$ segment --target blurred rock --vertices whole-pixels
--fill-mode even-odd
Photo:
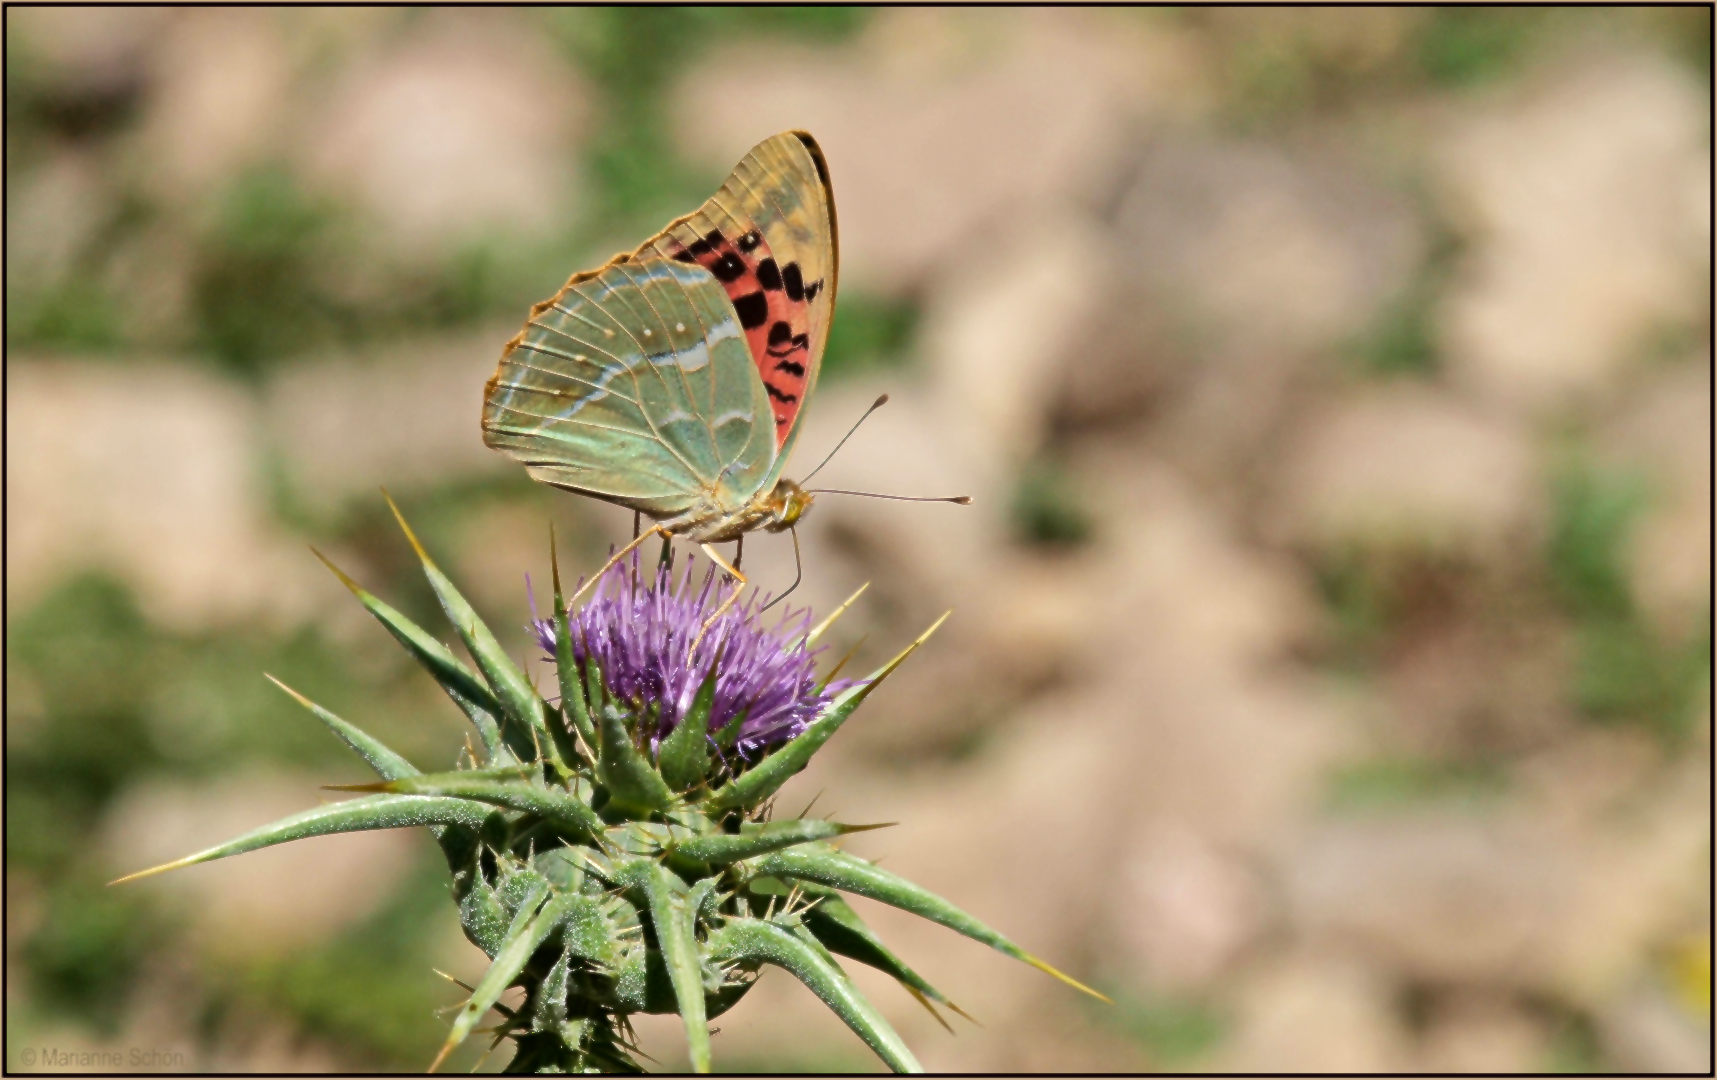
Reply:
[[[1647,1073],[1709,1074],[1712,1068],[1709,1015],[1704,1026],[1676,1007],[1671,999],[1658,988],[1643,985],[1617,1000],[1599,1014],[1596,1027],[1606,1056],[1623,1070]]]
[[[1059,349],[1068,358],[1044,387],[1053,393],[1046,405],[1050,424],[1058,435],[1086,438],[1128,425],[1161,404],[1172,401],[1175,394],[1200,377],[1205,359],[1173,310],[1173,304],[1130,275],[1119,275],[1101,285],[1086,284],[1097,299],[1097,316],[1076,327]]]
[[[1642,475],[1651,490],[1649,508],[1629,536],[1625,559],[1634,598],[1649,618],[1672,637],[1680,638],[1695,630],[1699,619],[1710,615],[1712,523],[1712,472],[1711,363],[1708,357],[1654,374],[1612,424],[1602,440],[1605,454],[1613,463]]]
[[[1223,139],[1190,131],[1170,131],[1148,142],[1123,183],[1113,214],[1114,242],[1138,300],[1153,317],[1117,316],[1110,334],[1127,330],[1152,334],[1124,349],[1096,350],[1090,361],[1110,363],[1108,381],[1124,387],[1133,377],[1128,368],[1177,362],[1184,368],[1174,394],[1154,411],[1151,443],[1208,488],[1239,486],[1274,450],[1273,439],[1317,376],[1316,355],[1362,330],[1381,304],[1404,289],[1421,255],[1424,240],[1406,202],[1371,181],[1355,148],[1325,138],[1303,146]],[[1100,384],[1105,377],[1095,370],[1081,377]]]
[[[96,566],[113,571],[134,587],[149,618],[187,630],[258,615],[291,625],[334,596],[299,549],[276,530],[258,491],[257,409],[245,390],[196,368],[138,361],[122,365],[81,362],[52,363],[14,360],[7,365],[7,612],[22,610],[65,575]]]
[[[1580,821],[1555,821],[1522,812],[1491,816],[1430,808],[1408,815],[1322,823],[1306,835],[1301,848],[1285,857],[1283,887],[1293,922],[1309,942],[1354,950],[1414,980],[1526,988],[1585,1005],[1605,1001],[1638,974],[1652,946],[1686,919],[1708,878],[1709,789],[1693,769],[1658,779],[1650,796],[1634,793],[1628,814],[1594,813]]]
[[[1507,833],[1478,818],[1426,814],[1404,819],[1328,823],[1315,828],[1284,867],[1287,904],[1301,932],[1311,941],[1354,950],[1410,978],[1429,981],[1510,983],[1544,974],[1545,959],[1555,951],[1554,924],[1565,908],[1574,873],[1569,854]]]
[[[177,203],[193,203],[240,168],[271,153],[281,141],[291,71],[280,11],[210,8],[180,13],[150,53],[153,87],[140,133],[145,147],[139,159],[156,195]]]
[[[1240,860],[1213,845],[1186,826],[1163,823],[1132,840],[1112,912],[1119,940],[1127,947],[1126,953],[1109,957],[1109,962],[1131,961],[1131,969],[1120,976],[1138,985],[1169,992],[1204,989],[1223,973],[1262,928],[1264,900],[1249,868]]]
[[[1398,623],[1386,631],[1382,677],[1389,748],[1406,756],[1436,761],[1490,760],[1546,747],[1565,737],[1574,723],[1567,704],[1566,682],[1572,644],[1566,634],[1541,620],[1520,618],[1522,586],[1506,575],[1412,563],[1382,569],[1399,610]]]
[[[1286,957],[1250,975],[1240,989],[1239,1018],[1233,1044],[1224,1054],[1220,1069],[1246,1073],[1381,1073],[1401,1070],[1406,1063],[1405,1036],[1391,1006],[1391,988],[1377,973],[1356,962],[1333,956],[1311,954]]]
[[[908,596],[918,593],[917,610],[924,611],[969,592],[974,582],[989,580],[987,571],[996,558],[995,541],[1006,529],[1004,476],[961,443],[954,418],[941,415],[941,401],[898,376],[886,382],[890,403],[871,416],[812,486],[911,496],[972,495],[972,507],[896,502],[839,495],[821,495],[805,521],[802,539],[835,546],[867,577],[886,567],[888,580],[877,585]],[[794,465],[800,472],[816,466],[886,384],[880,382],[836,384],[823,391],[808,418]]]
[[[1651,733],[1636,727],[1594,727],[1589,725],[1573,729],[1556,742],[1520,759],[1512,772],[1521,797],[1533,807],[1533,815],[1558,828],[1578,828],[1621,811],[1662,761],[1662,748]]]
[[[803,128],[815,134],[828,156],[841,212],[842,284],[896,296],[908,292],[966,243],[1013,230],[1050,209],[1095,192],[1132,123],[1185,107],[1197,94],[1197,57],[1166,21],[1147,21],[1129,13],[1062,10],[977,11],[896,9],[879,11],[863,38],[842,55],[772,45],[769,65],[753,64],[754,41],[707,59],[682,80],[677,109],[680,140],[692,156],[716,169],[728,168],[755,142],[785,128]],[[707,88],[731,83],[733,70],[746,70],[746,108],[735,109]]]
[[[1246,542],[1229,512],[1181,474],[1132,446],[1117,443],[1085,454],[1079,468],[1105,497],[1096,508],[1110,569],[1100,629],[1116,636],[1142,635],[1148,628],[1151,647],[1161,646],[1198,663],[1251,672],[1269,671],[1315,628],[1320,614],[1305,569],[1295,562]]]
[[[1201,20],[1221,39],[1238,71],[1229,74],[1237,89],[1257,93],[1268,88],[1279,92],[1296,90],[1294,77],[1282,69],[1310,68],[1302,78],[1341,76],[1350,78],[1395,63],[1423,14],[1412,8],[1359,8],[1283,7],[1252,9],[1212,7],[1187,13]]]
[[[455,562],[449,572],[503,643],[516,656],[522,647],[531,658],[540,654],[524,629],[532,598],[540,615],[549,617],[553,610],[547,534],[550,515],[540,504],[503,503],[489,507],[479,514],[462,514]],[[561,552],[563,583],[570,592],[579,575],[565,562],[565,551]],[[588,566],[579,566],[578,571],[593,571],[602,564],[594,561]],[[651,551],[643,566],[654,566],[655,551]],[[531,597],[526,596],[526,575],[530,575]]]
[[[146,51],[161,29],[178,15],[170,8],[137,5],[97,7],[61,6],[23,7],[6,13],[7,31],[17,31],[21,49],[46,61],[46,69],[37,73],[59,92],[77,95],[99,95],[126,90],[141,77]]]
[[[1113,256],[1095,223],[1079,215],[1061,214],[1030,220],[1001,234],[976,240],[950,269],[927,306],[922,351],[933,374],[940,414],[974,467],[1011,476],[1040,447],[1066,370],[1082,366],[1079,348],[1090,337],[1088,327],[1104,318],[1112,293],[1103,283],[1114,278]]]
[[[1626,991],[1642,972],[1651,951],[1692,919],[1704,919],[1709,908],[1712,822],[1708,759],[1691,758],[1655,776],[1612,820],[1596,822],[1584,842],[1577,878],[1572,882],[1557,930],[1557,946],[1550,956],[1550,982],[1561,995],[1582,1003],[1600,1003]]]
[[[1454,111],[1434,157],[1446,199],[1474,245],[1444,310],[1444,349],[1455,379],[1486,398],[1518,408],[1542,409],[1603,394],[1656,330],[1697,319],[1709,300],[1710,175],[1706,93],[1666,58],[1640,54],[1582,54],[1482,107]]]
[[[1115,208],[1115,227],[1131,268],[1163,297],[1172,299],[1191,330],[1215,344],[1237,340],[1252,348],[1267,346],[1292,352],[1326,346],[1359,329],[1377,304],[1404,286],[1421,253],[1422,239],[1405,202],[1367,180],[1353,148],[1336,145],[1293,148],[1257,141],[1227,141],[1176,132],[1151,141],[1136,163]]]
[[[381,830],[326,837],[265,849],[230,859],[177,870],[125,887],[163,892],[194,909],[193,923],[212,951],[225,954],[272,954],[325,940],[382,904],[416,858],[434,851],[429,838],[418,830]],[[110,806],[102,832],[115,876],[180,858],[312,806],[326,777],[262,773],[194,785],[164,779],[144,780],[120,795]]]
[[[354,196],[388,229],[395,244],[406,254],[430,252],[481,239],[493,230],[537,233],[563,225],[570,213],[576,175],[573,157],[585,121],[584,94],[567,65],[521,16],[442,11],[430,13],[410,29],[353,58],[344,76],[304,123],[304,158],[312,174],[329,187]]]
[[[480,426],[483,385],[494,372],[502,347],[512,332],[510,324],[465,335],[425,339],[381,351],[367,350],[364,357],[340,356],[283,367],[269,384],[264,398],[267,428],[281,454],[295,496],[323,513],[356,495],[373,493],[378,486],[443,483],[463,476],[494,474],[518,467],[508,458],[483,446]]]
[[[8,170],[6,273],[11,286],[23,298],[57,283],[87,249],[111,213],[113,196],[104,163],[83,149],[60,150],[30,172]]]
[[[1465,992],[1437,1002],[1427,1021],[1413,1070],[1433,1074],[1468,1073],[1513,1074],[1543,1072],[1552,1055],[1544,1025],[1505,996]]]
[[[1469,408],[1450,395],[1426,387],[1401,385],[1359,392],[1312,409],[1298,425],[1297,438],[1283,451],[1271,528],[1283,539],[1334,553],[1350,547],[1487,556],[1528,540],[1542,524],[1541,493],[1530,444],[1520,426]]]

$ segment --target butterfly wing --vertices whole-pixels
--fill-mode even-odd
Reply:
[[[603,267],[575,275],[555,297],[534,307],[525,328],[508,344],[494,377],[486,385],[482,426],[485,444],[520,460],[534,479],[664,518],[704,505],[732,512],[772,481],[776,454],[769,397],[757,378],[743,329],[722,284],[704,267],[677,261],[620,256]]]
[[[814,389],[832,318],[838,271],[838,235],[828,168],[820,147],[809,134],[792,130],[763,141],[746,154],[719,191],[697,211],[674,222],[638,249],[637,256],[669,259],[704,267],[720,282],[743,329],[774,419],[777,456],[767,482],[772,487],[796,439],[801,411]]]

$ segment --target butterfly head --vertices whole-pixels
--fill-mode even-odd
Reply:
[[[769,518],[764,526],[767,531],[779,532],[793,527],[814,502],[815,495],[805,490],[792,480],[783,478],[777,482],[768,500]]]

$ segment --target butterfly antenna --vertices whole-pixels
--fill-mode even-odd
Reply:
[[[864,421],[874,412],[889,401],[889,395],[885,393],[878,397],[821,463],[801,480],[801,484],[806,483],[827,464]]]
[[[837,489],[805,489],[809,492],[816,493],[843,494],[901,501],[936,502],[944,502],[962,505],[969,505],[972,501],[971,496],[935,497],[913,497]]]
[[[758,613],[760,615],[782,601],[798,587],[802,578],[802,565],[796,527],[790,530],[792,536],[795,553],[796,575],[794,583],[780,595],[772,599],[761,608]]]

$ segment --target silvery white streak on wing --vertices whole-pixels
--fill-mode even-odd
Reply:
[[[699,371],[709,363],[710,357],[708,345],[704,341],[700,341],[677,354],[677,362],[683,371]]]

